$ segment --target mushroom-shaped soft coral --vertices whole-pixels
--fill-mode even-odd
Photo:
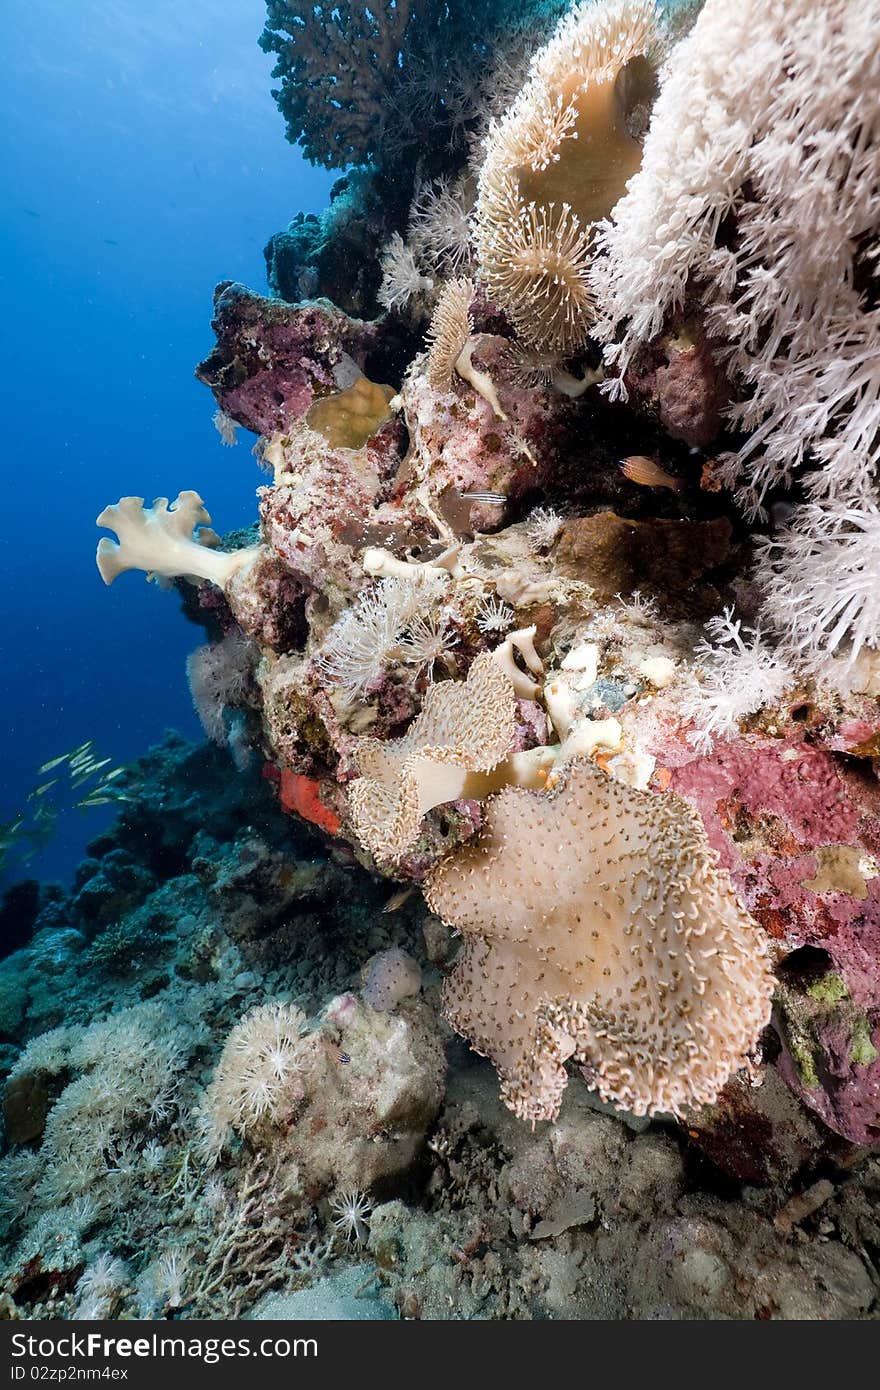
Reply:
[[[615,782],[588,761],[574,761],[553,795],[508,788],[486,805],[482,837],[430,871],[425,886],[429,907],[467,937],[445,990],[445,1010],[452,1025],[497,1066],[505,1102],[523,1119],[553,1119],[559,1110],[569,1057],[580,1061],[602,1098],[637,1114],[673,1112],[711,1102],[730,1075],[744,1064],[769,1016],[772,985],[766,945],[717,862],[698,815],[676,796],[652,796]]]
[[[475,295],[475,285],[470,279],[462,278],[448,282],[439,299],[428,330],[429,350],[426,365],[426,375],[430,385],[439,390],[449,390],[455,373],[470,384],[489,403],[498,419],[506,420],[507,416],[501,407],[495,387],[489,375],[474,366],[472,360],[474,345],[473,333],[474,327],[470,307]]]
[[[569,353],[584,344],[594,314],[588,275],[592,246],[592,224],[609,214],[640,164],[639,110],[653,94],[654,56],[661,37],[655,0],[598,0],[575,5],[561,20],[551,40],[534,58],[529,79],[507,113],[489,129],[474,218],[474,239],[482,275],[492,296],[508,315],[524,342],[533,347]]]
[[[164,578],[193,577],[209,581],[223,588],[240,568],[256,554],[256,547],[224,554],[212,548],[218,544],[218,536],[207,528],[211,519],[200,496],[195,491],[183,491],[170,506],[167,498],[157,498],[151,507],[145,507],[143,497],[124,497],[116,504],[105,507],[95,524],[116,531],[118,543],[104,537],[99,541],[96,560],[102,578],[108,586],[123,571],[136,569]]]
[[[475,659],[465,682],[442,682],[429,688],[420,714],[403,737],[394,741],[361,740],[355,755],[362,776],[349,787],[349,805],[356,835],[380,862],[398,862],[417,840],[421,821],[431,808],[461,798],[486,796],[495,786],[486,775],[506,758],[514,743],[516,701],[510,680],[490,653],[485,653]]]

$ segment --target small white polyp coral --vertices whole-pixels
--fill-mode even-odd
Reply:
[[[306,1020],[302,1011],[292,1004],[277,1000],[251,1009],[230,1032],[204,1098],[198,1118],[200,1150],[208,1161],[216,1162],[232,1129],[240,1135],[249,1135],[263,1120],[275,1120],[285,1105],[302,1098],[297,1083],[301,1065],[302,1037]]]
[[[333,1226],[348,1243],[360,1245],[365,1244],[369,1231],[369,1219],[373,1208],[366,1194],[351,1187],[340,1189],[330,1200],[330,1207],[333,1214]]]
[[[157,498],[151,507],[145,507],[143,497],[127,497],[103,509],[95,524],[117,532],[118,543],[104,536],[99,542],[96,559],[102,579],[109,586],[120,573],[129,570],[143,570],[149,575],[168,579],[183,576],[205,579],[223,588],[233,576],[256,552],[250,548],[224,554],[212,548],[219,543],[216,534],[208,529],[211,519],[200,496],[195,491],[183,491],[170,506],[167,498]]]
[[[470,259],[470,230],[466,191],[460,180],[452,187],[448,179],[440,178],[431,183],[422,185],[417,191],[411,207],[408,228],[410,240],[430,263],[454,274]]]
[[[399,233],[395,232],[383,250],[380,260],[383,277],[378,296],[379,302],[389,311],[403,308],[414,298],[433,289],[433,280],[423,274],[416,263],[412,249],[405,243]]]
[[[410,665],[422,670],[449,653],[455,641],[441,603],[440,594],[448,574],[433,567],[400,562],[397,568],[371,588],[362,591],[330,631],[318,659],[321,671],[351,698],[364,696],[373,684],[396,665]],[[370,550],[366,555],[385,556],[387,552]]]
[[[429,907],[466,937],[444,991],[445,1012],[452,1026],[495,1063],[505,1103],[521,1118],[532,1121],[556,1118],[566,1081],[565,1061],[578,1060],[603,1099],[639,1115],[679,1111],[711,1102],[730,1075],[744,1064],[769,1018],[772,984],[766,945],[717,862],[698,815],[675,796],[656,797],[613,781],[589,761],[574,761],[554,794],[507,789],[486,804],[482,837],[430,871],[425,886]]]

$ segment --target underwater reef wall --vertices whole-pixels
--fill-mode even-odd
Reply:
[[[372,1262],[376,1305],[406,1317],[875,1317],[880,1073],[880,562],[878,546],[880,143],[875,100],[880,24],[876,7],[711,1],[667,14],[647,0],[592,0],[569,7],[478,8],[486,44],[450,58],[426,97],[423,66],[445,33],[431,4],[378,8],[362,32],[348,5],[329,12],[270,4],[268,32],[290,135],[328,165],[358,165],[315,225],[301,219],[269,245],[272,298],[226,282],[215,293],[216,346],[196,370],[215,397],[220,431],[251,430],[263,475],[252,533],[220,540],[200,498],[124,499],[101,514],[99,568],[106,583],[132,567],[172,581],[206,640],[189,660],[189,682],[210,748],[164,747],[131,773],[134,801],[82,870],[74,895],[47,902],[13,961],[6,1103],[11,1228],[5,1273],[8,1307],[200,1316],[341,1278],[354,1255]],[[328,114],[326,81],[302,82],[331,50],[371,78]],[[45,963],[91,983],[80,1004],[45,990]],[[113,1103],[102,1057],[114,1035],[131,1100]],[[404,104],[423,132],[421,160],[408,153]],[[471,93],[453,138],[452,78]],[[389,200],[380,195],[395,157],[402,173]],[[173,1194],[170,1237],[156,1215]]]
[[[709,1102],[754,1051],[770,1018],[769,963],[781,980],[773,1020],[782,1074],[825,1121],[854,1143],[878,1136],[875,973],[877,812],[873,772],[878,634],[870,615],[873,550],[859,551],[857,584],[812,634],[821,665],[780,629],[779,574],[768,585],[765,558],[780,541],[738,510],[730,459],[765,447],[766,495],[775,446],[760,422],[757,376],[722,349],[735,326],[708,305],[712,283],[756,285],[756,268],[726,251],[735,227],[769,262],[789,221],[785,183],[756,172],[793,102],[788,140],[811,149],[813,125],[840,109],[838,223],[825,208],[823,230],[870,256],[878,208],[863,191],[877,170],[877,147],[851,103],[865,102],[869,18],[832,5],[814,28],[766,7],[759,28],[737,30],[741,65],[788,62],[778,83],[750,91],[750,122],[727,125],[711,62],[726,33],[726,4],[709,0],[683,39],[646,0],[608,0],[571,7],[546,41],[537,35],[521,89],[466,159],[447,148],[441,186],[415,194],[408,241],[395,231],[382,256],[385,313],[365,324],[323,300],[292,305],[228,285],[217,290],[217,348],[199,369],[225,417],[260,434],[256,452],[273,479],[261,489],[258,544],[184,566],[210,580],[212,613],[222,590],[248,669],[228,707],[230,721],[251,732],[287,810],[300,814],[390,877],[421,883],[441,918],[472,933],[447,986],[447,1014],[497,1065],[518,1114],[552,1118],[562,1092],[544,1070],[576,1058],[605,1099],[649,1115]],[[526,989],[515,929],[504,920],[504,949],[464,906],[464,878],[484,864],[508,891],[511,873],[493,846],[503,806],[509,840],[515,808],[528,846],[550,816],[546,855],[561,903],[534,903],[543,923],[537,990]],[[867,441],[858,487],[869,498],[874,470],[866,424],[880,409],[865,384],[847,415],[844,395],[826,407],[826,434]],[[141,542],[164,535],[187,502],[174,509],[128,519],[111,567],[152,566]],[[833,312],[825,290],[804,306],[806,333],[846,356],[828,315],[843,315],[854,265],[824,256],[843,286]],[[828,441],[812,446],[830,508],[856,505],[844,486],[857,468],[849,442],[839,489]],[[680,151],[703,140],[690,182],[680,242],[669,238]],[[637,834],[655,818],[669,853],[654,879],[640,879]],[[438,230],[470,183],[474,209],[457,258]],[[831,990],[809,977],[807,1009],[785,963],[802,952],[840,983]],[[622,141],[631,177],[590,195]],[[526,1021],[513,1063],[500,1021],[511,1008]],[[852,306],[848,332],[876,337],[876,310]],[[802,102],[823,34],[824,88]],[[570,871],[573,848],[601,834],[584,867]],[[755,829],[733,836],[722,802]],[[698,267],[688,226],[699,227],[707,249]],[[729,174],[711,159],[711,139],[728,149]],[[653,306],[642,331],[632,309],[640,295]],[[393,365],[408,334],[413,353],[401,376]],[[627,895],[620,944],[603,956]],[[297,623],[266,616],[290,605],[294,582]],[[692,1079],[717,1046],[709,1084]],[[632,1005],[632,984],[647,991],[644,1015]],[[728,931],[740,912],[743,936],[734,951]],[[740,1033],[722,1025],[734,999]],[[682,101],[697,73],[701,101]],[[634,957],[633,982],[613,960]],[[494,1001],[487,980],[511,978]],[[635,368],[637,330],[649,355]],[[221,742],[226,716],[207,716]],[[604,373],[591,343],[606,340]],[[789,371],[803,378],[792,338]],[[834,89],[835,62],[850,85]],[[105,577],[113,543],[101,542]],[[780,284],[796,262],[775,265]]]

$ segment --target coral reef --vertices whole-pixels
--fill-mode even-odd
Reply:
[[[371,8],[346,0],[332,6],[303,5],[295,0],[268,0],[268,18],[260,42],[265,51],[278,55],[273,75],[282,82],[274,94],[287,124],[288,139],[301,144],[308,158],[332,168],[383,161],[392,155],[411,156],[427,128],[440,149],[447,140],[462,143],[468,126],[476,121],[481,82],[490,66],[494,49],[513,25],[539,24],[558,7],[535,0],[517,0],[516,5],[502,5],[496,0],[449,0],[441,5],[437,0],[385,0]]]
[[[416,895],[389,904],[387,886],[335,850],[329,857],[277,807],[270,782],[234,771],[223,751],[170,738],[129,771],[130,801],[81,867],[75,890],[42,910],[30,939],[5,965],[23,984],[20,1018],[3,1036],[5,1142],[0,1260],[5,1316],[30,1318],[377,1317],[436,1318],[735,1317],[836,1319],[876,1316],[877,1158],[862,1160],[807,1114],[776,1073],[688,1119],[688,1129],[604,1111],[586,1088],[569,1086],[556,1119],[530,1130],[501,1105],[492,1066],[448,1039],[439,1016],[439,984],[451,947]],[[147,955],[113,965],[89,948],[119,926],[136,947],[151,921],[155,936]],[[719,1159],[726,1177],[694,1152],[698,1124],[700,1148]]]
[[[265,298],[236,283],[223,283],[215,289],[213,326],[217,339],[215,350],[196,368],[198,378],[211,388],[223,413],[254,433],[268,435],[285,430],[304,417],[314,402],[353,383],[375,340],[375,329],[369,324],[351,319],[329,301],[320,300],[291,305]]]
[[[877,332],[878,17],[874,6],[714,0],[666,17],[650,0],[517,4],[303,7],[271,0],[266,33],[291,138],[329,166],[353,165],[322,218],[298,218],[266,250],[274,299],[226,282],[215,293],[215,348],[196,370],[214,394],[222,438],[250,429],[263,475],[254,528],[219,540],[197,494],[107,507],[97,563],[106,583],[135,568],[173,586],[205,636],[187,668],[208,745],[195,750],[172,738],[121,777],[118,821],[92,847],[70,891],[22,886],[0,908],[14,930],[1,970],[0,1056],[5,1072],[3,1289],[16,1315],[193,1317],[360,1304],[366,1317],[876,1318],[880,1099],[880,680]]]

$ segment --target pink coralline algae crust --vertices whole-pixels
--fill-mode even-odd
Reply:
[[[323,592],[331,571],[352,597],[365,582],[364,570],[354,554],[366,545],[385,545],[403,540],[412,541],[424,532],[424,520],[417,517],[413,508],[381,503],[380,496],[398,466],[398,423],[391,420],[361,450],[325,448],[320,457],[291,459],[291,481],[259,489],[261,526],[265,540],[309,592]]]
[[[699,806],[712,841],[723,855],[731,853],[724,842],[734,843],[726,831],[731,822],[731,812],[741,805],[753,818],[768,813],[782,820],[793,838],[803,847],[850,842],[867,811],[850,778],[850,786],[837,758],[811,745],[749,738],[727,744],[719,743],[710,758],[694,758],[674,771],[672,786]],[[880,814],[880,791],[870,797],[869,819]]]
[[[415,377],[407,387],[409,410],[417,421],[418,437],[425,454],[431,461],[428,476],[435,496],[452,487],[460,493],[495,493],[513,502],[534,488],[546,487],[552,479],[566,408],[560,398],[539,387],[519,385],[515,379],[506,339],[487,334],[476,335],[473,364],[491,377],[507,420],[499,419],[490,404],[465,381],[455,380],[448,392],[435,389],[424,376]],[[508,519],[503,507],[472,504],[470,525],[477,530],[494,530]]]
[[[670,437],[695,448],[706,448],[721,429],[723,410],[730,400],[729,386],[722,371],[716,362],[710,345],[702,333],[696,333],[693,340],[665,334],[650,345],[626,375],[626,386],[634,403],[641,403],[658,416],[660,422]]]
[[[782,1048],[778,1070],[791,1087],[833,1130],[855,1143],[876,1143],[880,1135],[880,922],[880,784],[867,768],[813,744],[748,735],[703,757],[668,747],[662,757],[671,770],[671,786],[699,809],[710,839],[751,912],[777,943],[782,987],[775,1017]],[[798,972],[805,960],[810,972],[802,979]]]
[[[294,305],[261,296],[238,283],[222,282],[215,292],[213,327],[218,340],[214,349],[196,368],[196,377],[211,388],[219,407],[245,429],[268,436],[285,429],[304,416],[314,401],[341,388],[333,370],[349,355],[360,367],[376,336],[375,326],[349,317],[326,299]]]
[[[544,711],[535,700],[517,699],[517,716],[514,742],[511,752],[524,751],[547,744],[551,741],[551,733],[548,719]]]
[[[826,746],[835,751],[850,753],[858,757],[880,757],[880,720],[876,717],[861,717],[842,722],[829,739]]]
[[[880,1025],[877,1021],[880,1013],[874,1011],[873,1039],[868,1045],[874,1056],[872,1061],[856,1061],[853,1057],[853,1021],[849,1010],[845,1008],[818,1014],[809,1021],[810,1054],[816,1065],[816,1074],[805,1077],[798,1049],[789,1043],[783,1024],[783,1049],[777,1063],[780,1074],[797,1096],[817,1113],[830,1129],[857,1144],[874,1146],[880,1143]],[[880,943],[875,924],[875,951]]]

